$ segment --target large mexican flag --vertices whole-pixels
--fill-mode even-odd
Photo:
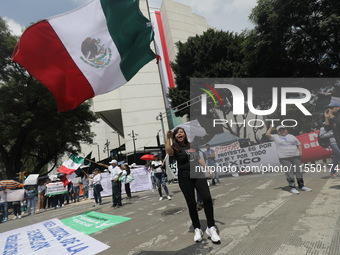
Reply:
[[[149,20],[143,16],[139,8],[139,0],[93,0],[86,5],[70,12],[41,21],[29,27],[21,37],[12,55],[12,59],[20,64],[32,75],[50,90],[54,97],[59,111],[66,111],[74,109],[84,101],[94,96],[114,90],[128,81],[137,73],[140,68],[153,59],[155,55],[150,48],[150,43],[153,39],[154,34]]]
[[[59,167],[57,171],[65,174],[70,175],[74,172],[81,166],[84,161],[84,158],[82,157],[76,156],[72,154],[68,159],[64,161],[62,165]]]

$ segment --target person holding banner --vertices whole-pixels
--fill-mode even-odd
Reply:
[[[130,178],[131,170],[127,163],[122,165],[122,170],[123,172],[121,178],[123,178],[122,183],[124,183],[125,191],[126,191],[127,199],[131,199],[132,196],[131,195],[130,180],[127,179]]]
[[[207,228],[205,232],[211,239],[213,243],[220,243],[220,238],[215,227],[214,210],[210,192],[204,173],[195,174],[197,173],[191,173],[190,168],[195,167],[195,171],[200,164],[207,168],[207,166],[204,161],[199,156],[198,151],[198,147],[193,144],[189,143],[185,130],[181,126],[172,131],[167,131],[166,147],[166,151],[169,156],[173,157],[177,160],[178,172],[178,180],[180,188],[185,198],[189,210],[189,214],[194,228],[195,230],[194,241],[198,242],[202,241],[203,234],[200,223],[196,206],[195,190],[198,191],[203,201],[205,214],[207,219]],[[172,140],[172,146],[171,143],[171,138]]]
[[[296,188],[295,181],[295,175],[298,185],[299,189],[303,191],[310,191],[313,190],[305,186],[302,174],[301,164],[302,148],[301,144],[297,138],[293,135],[289,134],[285,126],[278,126],[276,129],[279,134],[271,134],[274,126],[270,126],[266,133],[266,136],[275,143],[277,150],[278,156],[290,188],[290,192],[293,194],[299,194],[299,192]]]

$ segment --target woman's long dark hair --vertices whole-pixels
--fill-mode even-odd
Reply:
[[[172,138],[173,142],[173,147],[178,153],[181,149],[181,148],[180,144],[177,141],[175,136],[177,136],[175,135],[179,132],[180,128],[184,132],[186,136],[184,142],[185,145],[190,145],[189,141],[187,140],[187,136],[185,130],[183,128],[179,127],[177,127],[173,132]]]

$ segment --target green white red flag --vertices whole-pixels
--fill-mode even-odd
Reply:
[[[71,155],[58,169],[57,171],[65,174],[70,175],[74,172],[81,166],[84,161],[84,159],[83,157],[79,157],[74,155]]]
[[[86,100],[96,95],[107,93],[121,86],[131,79],[141,68],[155,57],[154,52],[149,48],[154,35],[150,21],[140,13],[139,0],[93,0],[84,6],[73,11],[43,20],[27,28],[21,37],[12,55],[12,60],[20,64],[34,77],[50,90],[54,97],[59,111],[66,111],[74,109]]]

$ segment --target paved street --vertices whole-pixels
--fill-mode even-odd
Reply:
[[[126,200],[123,207],[116,209],[111,208],[111,198],[104,198],[104,205],[94,209],[99,212],[133,218],[131,220],[95,233],[90,236],[112,247],[99,254],[157,255],[190,254],[272,255],[339,254],[340,236],[340,179],[330,179],[327,173],[308,173],[304,175],[306,186],[313,188],[313,192],[302,192],[298,195],[289,194],[284,174],[280,173],[269,173],[235,177],[222,178],[222,186],[211,186],[215,209],[215,217],[222,241],[219,245],[212,244],[205,234],[203,242],[199,243],[193,243],[193,231],[186,206],[182,195],[177,184],[168,185],[173,200],[158,201],[158,194],[150,191],[135,193],[130,201]],[[61,209],[53,210],[16,220],[12,220],[0,225],[0,232],[6,231],[54,218],[63,219],[92,210],[92,201],[84,201],[79,203],[68,205]],[[206,227],[204,211],[199,212],[204,231]]]

